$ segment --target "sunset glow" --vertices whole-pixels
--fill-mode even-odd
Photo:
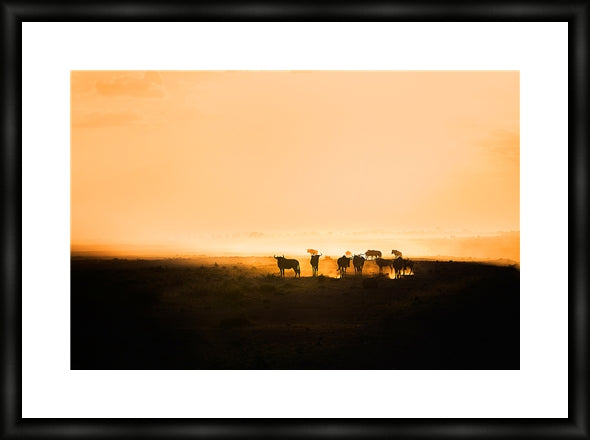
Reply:
[[[277,253],[304,255],[309,247],[333,256],[379,248],[388,254],[395,248],[410,256],[446,256],[519,259],[519,72],[376,71],[72,71],[71,80],[71,251],[100,251],[105,253],[270,255]]]

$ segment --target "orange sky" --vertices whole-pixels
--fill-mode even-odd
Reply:
[[[415,236],[479,235],[493,231],[519,231],[519,72],[500,72],[224,71],[179,71],[151,72],[75,71],[71,73],[71,239],[72,245],[162,245],[197,251],[281,251],[281,237],[300,248],[317,247],[312,238],[338,248],[330,239],[335,234],[350,236],[362,242],[364,236],[394,236],[409,240]]]

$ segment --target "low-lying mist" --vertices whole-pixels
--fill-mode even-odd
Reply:
[[[254,234],[219,234],[213,237],[205,237],[184,242],[178,242],[161,245],[135,244],[104,245],[98,244],[71,244],[72,255],[81,256],[167,257],[174,256],[265,256],[282,255],[296,257],[306,257],[306,249],[314,248],[324,255],[338,257],[349,251],[356,255],[371,249],[381,250],[384,258],[392,258],[391,249],[402,250],[404,257],[423,258],[449,258],[469,260],[492,260],[505,259],[520,263],[520,233],[516,231],[491,235],[470,236],[412,237],[360,237],[349,234],[295,234],[275,235],[258,233]]]

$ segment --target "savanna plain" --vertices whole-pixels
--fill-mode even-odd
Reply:
[[[284,279],[280,277],[276,260],[272,257],[205,257],[148,259],[122,258],[94,258],[73,256],[71,260],[71,369],[466,369],[519,369],[520,266],[510,261],[486,262],[415,259],[415,273],[394,279],[387,269],[381,275],[374,260],[366,260],[362,276],[355,275],[352,264],[344,277],[338,276],[336,257],[321,256],[318,276],[312,276],[309,256],[299,258],[302,276],[295,279],[293,270],[286,270]]]

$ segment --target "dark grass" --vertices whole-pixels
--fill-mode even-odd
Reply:
[[[280,279],[272,264],[254,266],[245,257],[226,264],[188,260],[90,260],[73,258],[71,268],[72,369],[519,369],[519,330],[520,274],[517,267],[473,263],[418,261],[415,275],[396,280],[371,272],[371,262],[367,263],[367,274],[361,278],[351,275],[343,279],[325,276]]]

